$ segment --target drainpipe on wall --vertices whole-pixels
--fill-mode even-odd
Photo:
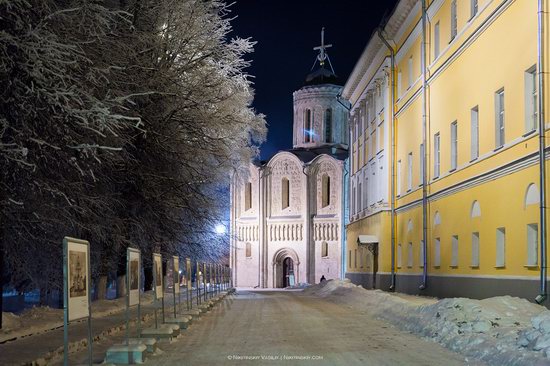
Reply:
[[[539,188],[540,195],[539,199],[540,223],[540,253],[541,257],[540,274],[540,293],[534,300],[540,304],[546,300],[547,296],[547,265],[546,242],[546,194],[545,137],[545,105],[544,60],[544,0],[538,0],[538,32],[537,39],[538,43],[537,47],[538,55],[538,87],[539,91],[538,106],[539,150]]]
[[[391,130],[391,150],[390,154],[391,166],[391,177],[390,181],[391,201],[391,281],[390,290],[394,291],[396,285],[395,262],[395,247],[396,243],[395,226],[395,153],[395,84],[395,52],[393,48],[384,37],[382,33],[382,29],[379,28],[377,32],[379,37],[390,52],[391,61],[390,74],[390,95],[392,127]]]
[[[427,288],[427,279],[428,275],[427,270],[427,245],[428,241],[427,228],[427,172],[428,168],[427,161],[427,154],[428,150],[427,141],[427,72],[427,67],[426,63],[427,55],[426,49],[427,43],[426,31],[427,21],[426,0],[422,0],[422,48],[421,52],[422,76],[423,81],[422,88],[423,103],[422,104],[422,119],[423,141],[423,178],[422,198],[423,220],[423,265],[422,282],[418,289],[423,290]]]

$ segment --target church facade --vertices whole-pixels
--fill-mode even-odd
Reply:
[[[293,93],[294,110],[293,139],[293,149],[279,152],[265,162],[251,162],[246,170],[248,174],[233,177],[231,187],[231,224],[230,259],[234,285],[240,287],[282,288],[303,283],[318,283],[322,277],[329,279],[343,277],[342,253],[345,228],[343,224],[345,201],[345,161],[348,155],[348,103],[338,97],[343,89],[333,71],[325,68],[326,52],[324,43],[318,57],[319,67],[307,76],[304,86]]]

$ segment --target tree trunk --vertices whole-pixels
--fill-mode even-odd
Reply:
[[[126,275],[121,275],[117,276],[117,281],[116,285],[117,293],[117,298],[120,298],[125,296],[126,294]]]
[[[97,298],[98,300],[102,300],[106,299],[107,281],[107,276],[104,275],[99,277],[97,288]]]
[[[148,291],[152,290],[153,280],[153,273],[152,266],[145,266],[145,264],[143,269],[144,271],[144,291]]]

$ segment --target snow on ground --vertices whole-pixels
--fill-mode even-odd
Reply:
[[[3,325],[0,331],[0,343],[29,335],[41,333],[63,326],[63,309],[57,309],[45,306],[40,307],[34,307],[26,310],[19,315],[7,312],[2,312]],[[126,297],[113,300],[100,300],[92,302],[92,317],[97,318],[107,316],[125,310],[126,306]],[[148,292],[141,295],[141,305],[147,304],[153,302],[153,292]]]
[[[463,298],[449,298],[441,300],[401,294],[388,293],[380,290],[367,290],[347,280],[332,280],[306,288],[304,294],[318,296],[334,302],[349,306],[359,311],[364,311],[389,322],[401,329],[406,330],[432,340],[467,357],[477,359],[493,365],[550,365],[550,311],[543,307],[519,298],[504,296],[478,300]]]

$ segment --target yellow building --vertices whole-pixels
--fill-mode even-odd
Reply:
[[[346,258],[346,276],[363,285],[406,292],[437,296],[463,296],[479,298],[506,294],[534,299],[538,294],[546,292],[546,213],[543,203],[547,188],[544,166],[539,158],[546,149],[545,133],[539,133],[539,124],[548,123],[548,83],[539,76],[548,74],[550,0],[401,0],[384,26],[372,36],[344,88],[343,94],[352,104],[350,124],[350,222],[347,227]]]

